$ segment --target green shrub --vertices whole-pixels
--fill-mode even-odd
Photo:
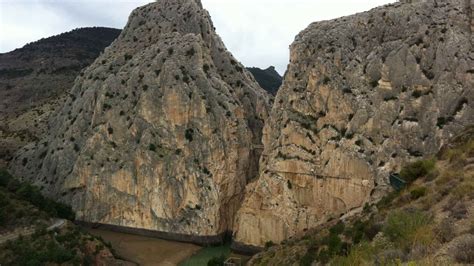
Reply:
[[[12,176],[4,169],[0,169],[0,186],[6,187],[12,178]]]
[[[377,208],[381,209],[389,207],[395,198],[396,199],[399,195],[399,191],[394,191],[386,195],[376,204]]]
[[[306,252],[300,260],[300,266],[310,266],[314,260],[315,261],[317,258],[317,250],[316,246],[312,245],[310,245]]]
[[[11,192],[15,192],[20,188],[21,184],[18,180],[13,178],[13,179],[10,180],[7,185],[7,189]]]
[[[372,80],[370,83],[370,84],[373,88],[377,87],[379,83],[378,80]]]
[[[194,48],[189,49],[191,50],[186,51],[186,56],[191,57],[196,53],[194,52],[196,52]]]
[[[152,143],[148,145],[150,146],[147,148],[151,151],[155,152],[157,147],[156,146],[156,145]]]
[[[193,141],[193,136],[194,130],[192,128],[188,128],[189,129],[186,129],[185,133],[185,137],[188,141],[192,142],[190,141]]]
[[[204,72],[208,73],[209,69],[210,71],[210,66],[206,64],[204,64],[203,67]]]
[[[327,250],[330,255],[335,255],[340,253],[341,252],[342,242],[339,236],[334,234],[330,234],[330,235],[324,238],[323,237],[322,243],[326,245],[327,245],[328,249]]]
[[[369,242],[363,241],[351,249],[347,256],[337,256],[332,259],[330,265],[346,266],[361,265],[372,265],[373,258],[376,252],[376,250]]]
[[[75,215],[70,206],[60,203],[48,198],[44,197],[40,192],[39,188],[26,182],[20,182],[16,179],[12,177],[7,173],[10,179],[7,185],[7,189],[12,192],[16,194],[20,199],[27,201],[39,209],[45,212],[54,217],[57,217],[65,219],[73,220],[75,219]],[[23,216],[22,212],[18,212],[16,216]]]
[[[344,233],[346,236],[351,238],[353,244],[356,244],[364,240],[372,240],[375,236],[381,230],[381,226],[377,224],[376,224],[371,220],[365,222],[358,220],[357,221],[356,220],[352,226],[352,227],[347,228],[345,232]]]
[[[330,234],[340,234],[344,232],[345,225],[344,224],[342,221],[339,221],[336,225],[332,226],[329,230],[330,230]]]
[[[432,220],[430,216],[420,211],[408,211],[403,210],[399,211],[395,211],[389,214],[389,215],[383,229],[384,234],[392,241],[399,244],[402,247],[406,248],[411,246],[420,236],[420,232],[424,231],[427,226],[431,224]]]
[[[0,207],[3,207],[1,208],[8,206],[10,203],[10,198],[2,192],[0,192]]]
[[[267,249],[275,245],[273,242],[274,241],[267,241],[265,244],[265,248]]]
[[[74,143],[73,149],[75,150],[73,151],[79,152],[80,150],[80,146],[79,148],[78,144]]]
[[[402,169],[400,173],[401,178],[410,183],[419,178],[426,175],[430,172],[435,168],[435,164],[434,160],[421,160],[409,164]]]
[[[0,211],[0,226],[4,226],[7,220],[7,214],[5,209],[1,208]]]
[[[225,255],[220,255],[222,256],[215,257],[208,261],[207,265],[210,266],[223,266],[226,259]]]
[[[422,197],[426,195],[426,191],[427,191],[426,187],[417,187],[410,191],[410,195],[413,200],[414,198],[414,200]]]
[[[460,239],[459,239],[458,243],[455,248],[453,255],[457,263],[469,264],[473,262],[474,260],[474,240],[472,237],[468,237],[468,235],[464,235],[466,236]]]
[[[331,81],[329,77],[325,76],[322,81],[322,83],[326,85],[327,84]]]

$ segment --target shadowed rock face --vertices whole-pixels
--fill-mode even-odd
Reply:
[[[435,153],[446,140],[465,125],[474,123],[474,110],[472,28],[472,8],[467,0],[448,1],[407,1],[379,8],[363,13],[330,21],[314,23],[298,35],[291,47],[290,65],[282,86],[278,93],[269,119],[264,128],[264,150],[260,163],[260,177],[247,186],[245,200],[236,217],[235,239],[238,243],[262,247],[266,241],[278,242],[332,217],[336,217],[381,196],[387,188],[387,177],[390,172],[399,170],[401,163]]]
[[[43,187],[45,194],[61,199],[74,207],[78,220],[198,236],[216,235],[232,228],[234,215],[240,205],[247,180],[256,176],[262,127],[268,113],[270,96],[258,86],[250,74],[231,55],[215,32],[209,15],[197,0],[161,0],[134,10],[125,28],[117,40],[89,67],[77,79],[62,109],[51,122],[50,136],[19,151],[12,166],[13,173],[31,180]]]
[[[263,89],[275,96],[277,92],[282,83],[282,78],[272,65],[266,69],[262,69],[255,67],[250,67],[246,69],[251,72],[255,79]]]

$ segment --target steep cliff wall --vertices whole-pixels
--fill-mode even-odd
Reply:
[[[15,174],[32,180],[43,188],[44,193],[69,203],[77,212],[77,218],[83,221],[198,236],[215,236],[232,228],[234,215],[240,205],[247,180],[256,175],[261,142],[261,130],[268,113],[270,96],[258,86],[250,74],[227,50],[215,31],[209,16],[198,0],[161,0],[136,9],[131,15],[127,25],[117,40],[77,79],[63,108],[50,123],[50,136],[19,151],[11,168]]]
[[[264,150],[260,163],[260,177],[247,187],[244,202],[236,217],[235,243],[261,247],[268,241],[278,242],[324,221],[331,217],[336,217],[379,197],[386,191],[388,173],[399,170],[402,162],[433,154],[451,136],[465,125],[474,123],[474,109],[472,29],[471,6],[469,1],[455,0],[451,1],[405,1],[351,16],[312,24],[298,35],[291,47],[290,65],[276,99],[269,119],[264,128]]]

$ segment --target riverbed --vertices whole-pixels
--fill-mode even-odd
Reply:
[[[145,266],[151,265],[162,266],[207,266],[207,262],[212,259],[222,256],[227,257],[238,258],[243,266],[250,257],[233,253],[230,248],[230,243],[218,246],[214,246],[204,247],[192,244],[149,237],[98,229],[84,228],[93,235],[99,236],[104,240],[110,243],[118,256],[122,259]]]
[[[85,230],[92,234],[101,237],[106,241],[110,242],[118,255],[122,258],[129,261],[137,263],[144,266],[150,265],[165,266],[172,266],[177,265],[189,258],[194,254],[203,248],[202,247],[192,244],[177,242],[142,236],[116,232],[97,229],[88,229]]]

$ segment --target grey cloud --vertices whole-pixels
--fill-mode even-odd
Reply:
[[[246,0],[202,0],[204,7],[210,12],[217,30],[229,49],[244,65],[265,68],[273,64],[282,75],[285,70],[288,62],[289,52],[288,48],[296,35],[312,22],[334,18],[367,10],[377,6],[396,1],[394,0]],[[22,46],[26,43],[80,27],[93,26],[102,26],[122,28],[125,24],[131,11],[135,8],[152,1],[147,0],[14,0],[0,0],[0,52],[6,52]]]

